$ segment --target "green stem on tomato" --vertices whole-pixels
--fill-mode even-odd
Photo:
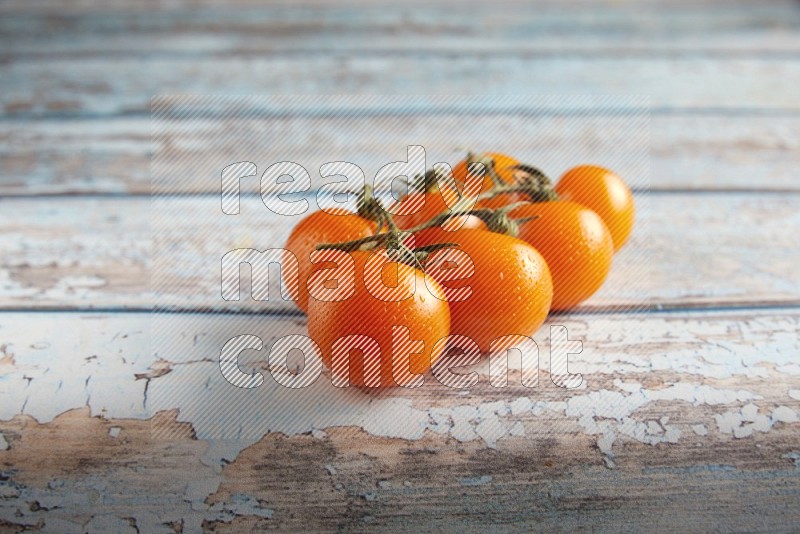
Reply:
[[[538,217],[527,217],[513,220],[508,213],[530,201],[520,201],[497,209],[483,208],[461,209],[450,210],[433,217],[426,222],[404,231],[399,229],[390,214],[375,197],[371,187],[365,186],[363,194],[359,201],[358,214],[377,223],[376,233],[372,236],[339,243],[329,243],[316,245],[318,250],[333,249],[352,251],[362,248],[370,249],[383,245],[406,258],[412,258],[414,266],[420,266],[420,255],[430,254],[429,250],[412,250],[403,244],[401,237],[403,233],[414,233],[443,224],[453,217],[473,215],[481,219],[491,231],[514,236],[518,234],[519,224],[528,222]],[[533,202],[556,200],[558,196],[553,189],[549,178],[537,168],[521,164],[513,167],[527,174],[514,185],[505,184],[496,172],[493,159],[486,156],[477,159],[474,153],[469,150],[466,160],[468,173],[472,164],[477,163],[483,164],[493,183],[493,188],[476,196],[475,201],[491,198],[502,194],[523,193],[529,196]],[[425,189],[428,193],[438,182],[436,171],[432,169],[416,179],[424,180]],[[466,203],[466,199],[462,199],[459,203]],[[383,231],[384,224],[388,230]]]

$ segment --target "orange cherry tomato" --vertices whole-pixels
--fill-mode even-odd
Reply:
[[[299,222],[292,231],[284,248],[296,256],[299,266],[299,278],[298,291],[294,295],[289,284],[291,296],[301,310],[307,311],[309,298],[307,286],[308,277],[317,269],[310,259],[310,254],[319,244],[341,242],[367,237],[374,234],[376,226],[373,222],[340,208],[334,208],[327,211],[316,211],[308,215]]]
[[[480,230],[488,230],[487,225],[479,217],[472,215],[459,215],[461,216],[456,216],[449,219],[440,227],[445,230],[451,232],[459,230],[475,229]]]
[[[481,156],[491,158],[494,162],[494,170],[504,183],[513,184],[515,180],[514,169],[512,168],[520,163],[517,159],[501,153],[489,152]],[[468,171],[466,158],[457,164],[452,170],[455,180],[463,184],[466,182]],[[487,171],[484,177],[484,182],[482,192],[486,192],[493,187],[494,183]]]
[[[391,387],[397,385],[410,385],[421,374],[426,373],[441,354],[445,344],[438,342],[448,337],[450,325],[450,310],[441,286],[431,277],[422,271],[404,264],[392,263],[382,268],[370,267],[372,251],[356,251],[351,253],[355,266],[355,288],[350,298],[333,302],[311,299],[309,303],[309,334],[319,347],[334,383],[350,380],[348,384],[363,387]],[[388,260],[385,249],[376,251],[375,259],[378,265]],[[410,297],[395,301],[405,295]]]
[[[634,199],[630,189],[621,178],[611,171],[602,167],[590,165],[582,165],[571,169],[562,176],[555,189],[562,200],[571,200],[588,207],[595,211],[605,222],[613,238],[615,250],[619,250],[627,241],[632,231],[635,215]]]
[[[510,156],[500,153],[490,152],[482,155],[493,159],[495,171],[502,181],[507,184],[512,185],[516,182],[516,174],[518,171],[512,167],[521,164],[518,160]],[[520,199],[521,195],[517,193],[501,194],[490,198],[479,200],[475,207],[482,208],[498,208],[507,205]],[[457,182],[465,183],[467,178],[467,162],[465,158],[453,168],[453,174]],[[481,193],[485,193],[494,187],[494,183],[487,171],[484,180]]]
[[[393,220],[399,229],[406,230],[424,224],[433,218],[451,210],[445,201],[445,197],[452,207],[457,199],[448,197],[449,193],[441,193],[437,189],[427,193],[411,193],[402,199],[403,204],[395,204],[391,210],[396,213],[392,215]],[[470,215],[462,215],[449,218],[443,226],[449,229],[486,229],[486,226],[480,218]]]
[[[483,352],[489,352],[492,341],[505,335],[519,335],[530,336],[541,326],[549,312],[553,294],[553,287],[550,273],[544,258],[526,242],[512,237],[483,230],[463,230],[448,232],[441,229],[430,229],[418,235],[418,246],[449,242],[459,244],[457,248],[440,250],[432,253],[426,263],[426,267],[437,261],[441,255],[450,254],[452,250],[464,252],[471,260],[474,270],[469,277],[469,270],[463,271],[465,275],[462,279],[439,279],[446,291],[470,287],[468,296],[449,300],[451,315],[451,334],[468,336],[475,341]],[[459,273],[463,268],[459,260],[455,259]]]
[[[446,193],[442,194],[438,189],[434,190],[426,193],[417,192],[413,192],[402,198],[400,202],[393,205],[389,213],[394,212],[392,215],[394,221],[401,230],[409,229],[424,223],[436,216],[450,210],[445,200]],[[454,204],[455,200],[448,199],[449,203]]]
[[[592,210],[574,202],[560,200],[556,201],[528,204],[515,209],[510,214],[511,218],[538,217],[520,225],[519,238],[527,242],[542,254],[549,267],[553,283],[552,310],[565,310],[573,307],[591,296],[601,287],[611,268],[614,250],[612,237],[603,220]]]
[[[490,198],[481,199],[476,204],[476,208],[484,208],[495,209],[500,208],[521,200],[526,200],[526,197],[520,193],[502,193]]]

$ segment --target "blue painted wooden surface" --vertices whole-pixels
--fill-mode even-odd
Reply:
[[[299,530],[520,530],[541,529],[792,531],[800,518],[800,393],[797,248],[800,147],[800,7],[794,2],[507,2],[502,6],[454,3],[274,2],[267,6],[243,0],[221,7],[205,2],[37,2],[6,0],[0,11],[0,529],[69,532]],[[336,415],[319,416],[292,407],[288,425],[229,442],[214,440],[214,410],[199,411],[203,400],[233,411],[243,407],[201,392],[218,373],[213,354],[225,332],[216,316],[194,312],[150,319],[151,231],[148,218],[151,143],[150,98],[157,93],[592,94],[650,96],[650,196],[639,190],[650,232],[637,236],[604,292],[579,312],[554,318],[586,341],[577,362],[588,386],[572,393],[547,386],[533,393],[479,386],[466,395],[436,387],[371,401],[348,393],[328,397]],[[307,131],[322,146],[377,161],[384,146],[404,143],[407,130],[426,131],[459,118],[423,105],[399,121],[387,120],[394,110],[382,103],[365,116],[361,136],[344,139],[324,117],[292,117],[293,134],[280,146],[316,163],[320,152],[292,143]],[[535,153],[578,145],[588,158],[619,146],[619,141],[556,129],[541,117],[534,123],[495,103],[475,119],[483,128],[466,136],[475,144],[490,142],[479,132],[515,128],[532,138],[544,130],[547,139],[518,145]],[[198,207],[174,242],[197,250],[253,241],[257,236],[234,234],[202,215],[202,199],[215,191],[202,183],[182,189]],[[213,123],[170,140],[211,155],[226,126]],[[248,325],[277,332],[304,332],[302,316],[254,317]],[[633,280],[622,267],[651,248],[651,276]],[[192,312],[191,293],[202,281],[189,269],[174,291]],[[170,354],[152,354],[151,341],[158,335],[175,334]],[[262,231],[281,241],[289,229],[287,221],[272,221]],[[208,223],[215,239],[194,240],[193,229]],[[267,388],[249,402],[276,402]],[[383,146],[368,135],[379,128]]]

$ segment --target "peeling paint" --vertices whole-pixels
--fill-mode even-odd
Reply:
[[[0,499],[8,499],[20,496],[19,490],[15,487],[8,484],[0,483]]]
[[[733,422],[726,425],[727,417],[739,417],[737,435],[744,436],[752,424],[753,431],[767,431],[772,423],[751,403],[761,397],[746,391],[719,389],[707,385],[683,382],[649,390],[637,381],[614,379],[615,390],[574,391],[562,401],[545,401],[525,396],[504,400],[431,409],[415,408],[411,399],[395,397],[368,399],[357,391],[334,388],[322,379],[303,392],[266,384],[257,391],[238,390],[225,383],[212,359],[153,357],[135,349],[141,343],[135,337],[115,338],[114,344],[121,346],[126,357],[104,354],[94,359],[48,359],[44,368],[40,351],[21,351],[15,358],[15,369],[7,376],[10,387],[5,419],[22,410],[44,423],[69,408],[90,405],[93,414],[124,418],[147,418],[159,411],[179,409],[179,421],[191,423],[200,438],[210,443],[205,462],[217,469],[223,459],[230,461],[267,432],[310,433],[323,440],[325,427],[350,425],[360,427],[371,435],[416,440],[429,431],[464,442],[479,440],[492,449],[503,439],[527,436],[525,424],[515,419],[554,415],[576,422],[585,434],[597,436],[606,454],[621,435],[645,444],[676,443],[683,432],[667,419],[639,420],[635,413],[651,403],[684,401],[696,406],[748,403],[736,416],[723,416],[721,428],[733,434]],[[84,339],[67,329],[62,343],[83,348]],[[18,344],[29,347],[42,341],[35,333],[20,339]],[[606,371],[624,369],[628,364],[605,359]],[[779,410],[776,419],[792,421],[790,412]],[[147,390],[147,405],[134,399],[143,397]],[[258,412],[259,417],[235,417]],[[229,405],[228,413],[219,409]]]
[[[334,391],[337,396],[329,397],[324,404],[328,409],[337,406],[326,419],[319,419],[317,412],[301,406],[280,425],[273,426],[271,430],[292,434],[313,432],[328,426],[356,425],[372,435],[413,440],[421,439],[426,430],[464,442],[479,440],[492,449],[503,439],[526,435],[524,424],[513,419],[520,417],[536,417],[545,414],[556,414],[578,423],[586,434],[598,436],[598,446],[607,456],[619,436],[626,436],[645,444],[678,443],[682,434],[681,429],[664,416],[654,420],[639,420],[634,416],[638,410],[652,403],[682,401],[698,406],[749,403],[744,409],[755,429],[765,429],[762,414],[754,414],[750,401],[757,400],[761,397],[746,391],[720,389],[700,384],[681,383],[658,389],[646,389],[628,384],[626,393],[609,390],[600,390],[576,394],[564,401],[543,401],[522,397],[509,401],[496,401],[445,408],[416,409],[411,400],[397,397],[374,399],[365,407],[359,397],[354,398],[350,392]],[[243,446],[233,442],[228,444],[227,456],[234,457]],[[201,436],[205,431],[195,418],[193,423]],[[739,422],[745,420],[740,410],[736,412]],[[244,433],[251,435],[252,429]]]
[[[11,278],[11,272],[7,269],[0,269],[0,293],[7,298],[14,299],[28,298],[36,295],[41,291],[35,287],[26,286],[16,281]]]
[[[96,276],[66,276],[58,279],[54,285],[44,290],[40,297],[47,300],[66,300],[69,298],[77,298],[83,300],[98,299],[102,294],[94,290],[107,285],[107,280]]]
[[[770,415],[761,412],[757,405],[751,403],[744,406],[738,411],[728,411],[714,416],[720,433],[731,434],[738,439],[750,437],[756,432],[764,433],[769,432],[775,423],[793,423],[800,422],[796,412],[787,406],[780,406],[772,410]]]
[[[579,356],[575,371],[598,373],[585,390],[558,390],[557,400],[543,400],[543,393],[553,399],[552,391],[512,389],[498,390],[491,400],[479,402],[467,391],[450,397],[449,405],[429,407],[404,389],[390,395],[369,395],[357,390],[335,388],[323,379],[304,391],[282,389],[268,381],[257,391],[236,390],[221,379],[216,361],[207,351],[220,337],[211,329],[173,327],[169,334],[187,344],[153,356],[147,349],[147,325],[120,319],[93,321],[90,335],[75,328],[58,313],[48,318],[49,329],[60,333],[56,344],[48,331],[22,323],[23,319],[4,320],[1,327],[15,333],[3,347],[0,418],[6,420],[23,411],[44,423],[70,408],[88,406],[92,414],[114,419],[146,419],[164,410],[178,410],[178,421],[190,423],[198,438],[208,445],[202,459],[204,471],[195,483],[175,492],[174,513],[157,517],[141,514],[131,519],[140,531],[168,531],[167,523],[182,523],[184,530],[198,530],[203,521],[231,522],[241,514],[270,519],[275,513],[252,496],[241,495],[229,503],[210,506],[204,500],[219,489],[221,468],[267,433],[305,434],[319,440],[329,440],[327,428],[352,425],[374,436],[418,441],[431,434],[490,448],[501,448],[504,440],[540,440],[542,425],[556,425],[591,437],[607,467],[616,468],[615,450],[627,440],[651,446],[679,444],[688,433],[694,443],[716,431],[739,439],[773,430],[774,424],[798,424],[797,407],[787,400],[799,396],[800,390],[788,389],[786,404],[764,401],[758,393],[740,389],[715,387],[703,382],[706,373],[723,377],[782,373],[777,367],[788,364],[783,353],[771,359],[782,362],[775,368],[763,364],[770,358],[752,353],[732,364],[710,351],[687,351],[670,362],[633,356],[619,351]],[[60,502],[86,510],[99,493],[123,492],[110,481],[94,488],[88,483],[78,488],[72,481],[54,481],[47,489],[37,490],[6,484],[7,502],[24,500],[37,501],[44,507]],[[700,407],[722,406],[721,413],[688,423],[657,413],[660,407],[681,405]],[[45,512],[25,512],[23,520],[36,525]],[[674,382],[651,382],[641,376],[670,376]],[[124,434],[121,426],[110,426],[108,436],[118,438]],[[605,378],[603,389],[592,389],[599,375]],[[13,510],[0,506],[0,517],[9,517]],[[58,520],[67,532],[70,518],[61,516]],[[292,319],[293,328],[302,332],[303,325]],[[119,528],[132,523],[125,518]]]
[[[138,534],[139,531],[133,523],[127,519],[123,519],[111,514],[100,514],[93,517],[89,522],[84,525],[84,531],[88,534],[105,534],[111,532],[122,534]]]
[[[223,509],[235,515],[242,516],[255,516],[271,520],[274,516],[274,511],[268,508],[263,507],[261,503],[255,498],[249,495],[235,494],[230,497],[230,502],[225,505]]]
[[[773,422],[791,423],[795,423],[800,422],[800,419],[797,414],[794,410],[786,406],[782,405],[777,407],[773,410],[771,415]]]
[[[15,524],[41,528],[46,532],[137,532],[170,533],[175,531],[170,524],[183,524],[183,532],[197,532],[202,530],[201,526],[204,521],[219,521],[229,523],[239,516],[252,516],[271,520],[274,516],[274,511],[264,506],[258,499],[249,495],[233,494],[227,503],[205,504],[205,499],[217,490],[221,479],[217,477],[205,478],[201,477],[185,488],[184,494],[169,492],[159,495],[160,506],[133,507],[129,517],[122,517],[112,512],[100,512],[100,505],[105,511],[130,507],[130,488],[126,486],[129,482],[122,480],[111,480],[105,481],[92,477],[82,481],[62,480],[44,489],[39,489],[0,482],[0,519]],[[19,503],[36,503],[36,506],[24,505]],[[143,494],[139,499],[148,500]]]
[[[520,422],[515,422],[511,427],[508,432],[508,436],[519,437],[525,437],[525,429],[524,425]]]

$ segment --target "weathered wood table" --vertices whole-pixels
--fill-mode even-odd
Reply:
[[[0,532],[149,532],[240,531],[247,529],[417,531],[596,530],[793,531],[800,522],[800,109],[800,8],[795,2],[508,2],[497,4],[302,1],[252,2],[73,2],[5,0],[0,6]],[[150,97],[165,93],[605,94],[649,96],[649,191],[637,190],[643,222],[617,264],[646,259],[647,275],[632,279],[617,267],[602,292],[574,312],[553,317],[551,324],[566,324],[585,349],[572,362],[585,384],[574,391],[554,387],[542,371],[539,389],[492,388],[484,376],[468,393],[436,385],[378,395],[320,389],[318,414],[293,405],[299,397],[266,394],[240,407],[209,385],[219,378],[220,316],[185,303],[180,312],[153,317],[150,175],[151,137]],[[404,132],[423,132],[433,119],[424,111],[394,120],[390,109],[375,108],[361,138],[338,138],[315,123],[306,125],[309,142],[344,155],[383,157],[375,147],[405,146]],[[222,223],[206,222],[200,209],[183,219],[187,249],[251,246],[259,236],[229,234]],[[520,144],[543,156],[563,146],[598,154],[621,140],[554,136]],[[272,309],[246,317],[250,325],[288,333],[305,332],[305,317]],[[212,430],[229,416],[218,408],[252,412],[238,440]],[[512,112],[481,118],[500,128],[536,128]],[[201,187],[174,196],[184,210],[215,193]],[[267,245],[280,246],[292,219],[266,227]],[[154,338],[166,332],[174,344],[170,354],[153,352]],[[187,132],[174,142],[201,149],[204,137]],[[188,276],[176,291],[186,296],[199,283]],[[210,224],[202,241],[193,227]]]

